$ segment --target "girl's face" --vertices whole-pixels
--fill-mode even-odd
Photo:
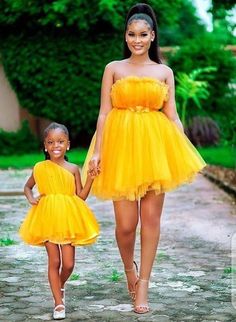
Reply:
[[[63,159],[67,149],[69,149],[70,143],[68,137],[64,132],[64,131],[59,128],[54,129],[49,131],[47,136],[45,139],[44,144],[45,148],[49,154],[50,158],[50,160],[58,160]]]
[[[144,20],[134,20],[127,26],[126,35],[126,39],[127,45],[132,55],[142,55],[148,52],[149,49],[152,41],[154,40],[155,34],[148,23]]]

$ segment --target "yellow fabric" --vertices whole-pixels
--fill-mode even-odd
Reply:
[[[160,109],[163,105],[164,101],[168,99],[168,86],[164,83],[148,77],[141,77],[129,76],[119,80],[112,86],[111,97],[113,108],[109,113],[104,126],[101,149],[101,172],[99,176],[95,178],[91,193],[100,198],[118,200],[123,199],[136,200],[145,195],[148,190],[155,190],[156,194],[171,190],[184,183],[190,182],[194,177],[206,164],[197,151],[185,135],[182,133],[174,122],[170,121]],[[94,138],[88,152],[87,160],[84,169],[86,169],[88,160],[90,159],[94,148]]]
[[[45,160],[36,164],[34,168],[33,173],[38,190],[42,197],[37,205],[32,206],[20,228],[19,234],[26,243],[33,245],[43,246],[45,241],[49,241],[58,244],[87,245],[95,242],[99,232],[99,226],[92,212],[84,201],[75,194],[75,182],[74,175],[66,169],[49,160]]]

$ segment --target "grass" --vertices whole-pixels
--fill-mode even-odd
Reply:
[[[111,282],[116,282],[120,280],[121,275],[115,268],[114,270],[113,268],[112,273],[109,278],[109,280],[113,281]]]
[[[0,238],[0,247],[5,246],[10,246],[16,244],[16,241],[15,241],[9,237],[5,237],[7,238]]]
[[[229,168],[235,168],[236,164],[236,149],[232,147],[228,146],[218,146],[214,147],[204,147],[198,148],[199,153],[200,153],[203,158],[208,164],[217,165]]]
[[[229,146],[219,146],[217,147],[204,147],[198,148],[199,153],[200,153],[205,161],[209,164],[218,165],[229,168],[235,168],[236,164],[236,149]],[[44,154],[40,152],[38,153],[26,154],[20,155],[0,156],[0,169],[6,169],[11,168],[20,169],[33,167],[35,163],[44,159]],[[67,154],[70,162],[80,165],[82,165],[85,159],[87,153],[86,149],[79,148],[70,150]]]
[[[236,273],[236,267],[231,267],[233,266],[229,267],[226,267],[224,270],[224,274],[227,274]]]
[[[69,279],[70,281],[79,280],[80,279],[80,275],[75,273],[73,273],[70,277]]]
[[[37,153],[19,155],[1,156],[0,157],[0,169],[7,169],[11,168],[18,169],[29,168],[33,167],[36,162],[44,160],[44,156],[42,152]],[[69,161],[76,164],[81,165],[82,165],[85,159],[87,153],[87,149],[78,148],[80,149],[73,149],[69,151],[68,150],[67,156],[69,157]]]

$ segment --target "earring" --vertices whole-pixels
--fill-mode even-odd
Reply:
[[[67,147],[67,152],[69,149],[69,147]]]
[[[47,152],[47,149],[45,147],[45,152]]]

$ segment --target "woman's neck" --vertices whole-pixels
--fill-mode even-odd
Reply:
[[[149,65],[154,63],[149,57],[148,55],[139,56],[133,55],[131,55],[130,58],[127,59],[127,63],[139,65]]]

